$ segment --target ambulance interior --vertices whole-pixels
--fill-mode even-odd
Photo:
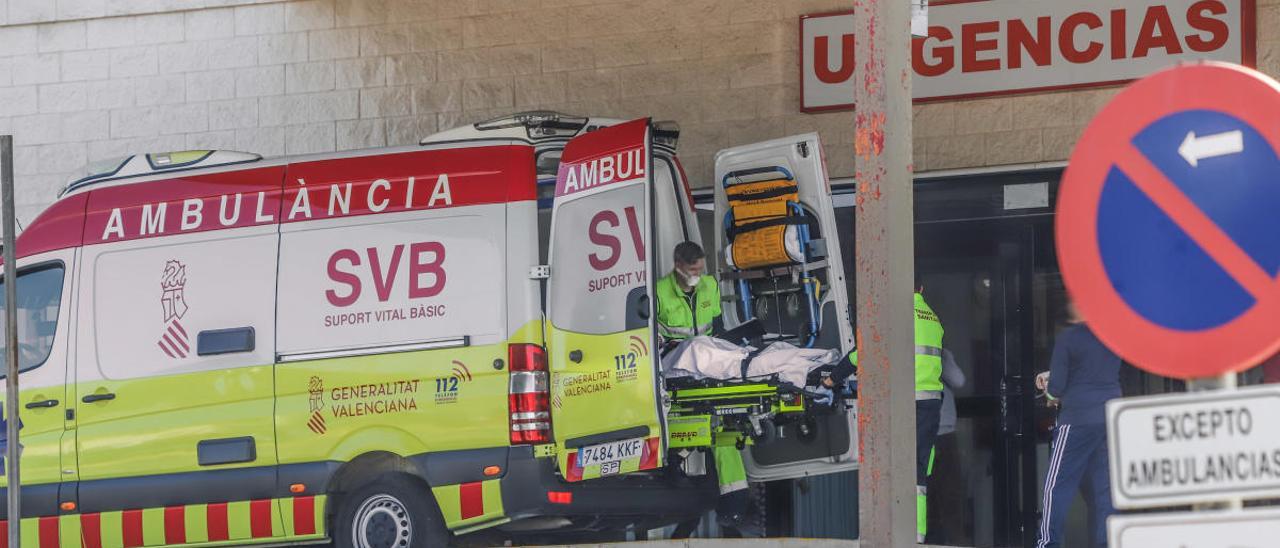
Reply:
[[[669,435],[680,428],[709,427],[718,445],[733,444],[742,450],[749,477],[759,482],[853,469],[857,466],[854,390],[839,384],[833,392],[822,387],[822,377],[853,347],[853,336],[838,245],[826,238],[835,233],[835,221],[818,135],[809,134],[720,151],[715,162],[716,225],[712,241],[705,241],[692,201],[691,186],[674,152],[676,129],[664,131],[660,123],[655,132],[652,197],[655,279],[673,270],[672,249],[686,239],[701,244],[708,256],[708,271],[720,282],[724,332],[716,336],[737,345],[742,356],[726,353],[733,376],[672,375],[669,366],[657,365],[665,369],[669,447],[680,452],[682,436]],[[785,382],[780,374],[759,374],[747,364],[773,343],[812,356],[826,354],[821,366],[809,360],[803,382]],[[538,156],[540,247],[545,265],[554,185],[561,149],[541,149]],[[701,439],[688,448],[705,445]]]

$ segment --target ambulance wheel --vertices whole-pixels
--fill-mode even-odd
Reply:
[[[441,548],[449,545],[450,534],[429,489],[415,478],[401,474],[387,474],[380,477],[372,483],[353,491],[341,499],[336,521],[335,548]]]

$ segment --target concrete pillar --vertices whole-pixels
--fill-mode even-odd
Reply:
[[[856,68],[855,76],[857,217],[856,222],[857,325],[859,358],[859,420],[862,463],[860,475],[860,537],[862,546],[897,547],[915,545],[915,471],[914,346],[912,305],[914,261],[912,173],[912,121],[910,47],[910,3],[905,0],[855,0]]]

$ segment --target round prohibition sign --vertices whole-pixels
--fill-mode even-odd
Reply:
[[[1057,249],[1065,284],[1088,325],[1107,346],[1132,364],[1159,375],[1185,379],[1214,376],[1249,368],[1280,351],[1280,155],[1280,84],[1255,70],[1218,62],[1176,67],[1145,78],[1122,91],[1090,123],[1073,152],[1059,192],[1056,226]]]

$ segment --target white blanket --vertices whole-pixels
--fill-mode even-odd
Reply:
[[[662,358],[664,374],[670,377],[687,376],[725,380],[741,379],[741,363],[755,348],[739,346],[724,340],[703,336],[686,340]],[[838,350],[805,349],[783,342],[775,342],[767,347],[751,360],[747,373],[748,377],[760,377],[777,374],[780,379],[797,387],[805,387],[808,372],[824,364],[833,362],[841,356]]]

